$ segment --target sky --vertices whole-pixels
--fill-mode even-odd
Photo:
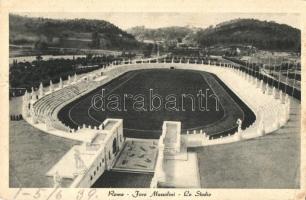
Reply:
[[[287,13],[179,13],[145,12],[126,12],[128,13],[120,12],[103,12],[98,13],[94,12],[88,13],[84,13],[80,12],[76,13],[71,12],[55,13],[56,12],[36,13],[23,12],[21,13],[13,13],[15,14],[32,17],[39,17],[59,19],[73,19],[77,18],[96,19],[101,19],[110,22],[114,24],[120,28],[125,30],[131,27],[138,26],[144,26],[148,28],[155,28],[171,26],[190,26],[202,28],[205,28],[211,25],[215,25],[219,23],[233,19],[242,18],[252,18],[262,20],[270,21],[274,21],[278,23],[290,25],[290,26],[301,29],[301,22],[299,14]]]

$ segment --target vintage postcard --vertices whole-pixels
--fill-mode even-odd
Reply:
[[[300,199],[305,200],[305,122],[303,115],[303,77],[305,73],[305,14],[306,2],[300,1],[206,1],[103,1],[8,1],[4,0],[0,2],[1,26],[1,78],[0,83],[1,105],[1,170],[0,199],[20,200],[35,199],[47,200],[74,199],[78,200],[101,199]]]

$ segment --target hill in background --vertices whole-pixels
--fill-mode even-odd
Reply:
[[[205,47],[219,44],[228,45],[250,45],[255,47],[259,49],[267,50],[286,51],[300,51],[301,35],[300,30],[284,24],[280,24],[273,22],[262,21],[253,19],[238,19],[219,24],[214,27],[210,27],[206,29],[197,32],[194,37],[200,47]]]
[[[154,43],[156,41],[164,43],[165,51],[171,50],[180,44],[187,46],[193,46],[203,48],[218,46],[251,46],[262,50],[285,51],[291,51],[300,52],[301,34],[300,30],[284,24],[279,24],[275,22],[262,21],[254,19],[237,19],[221,23],[215,26],[211,26],[205,29],[192,27],[180,27],[176,26],[153,29],[150,29],[143,26],[139,26],[131,28],[125,31],[106,21],[102,20],[75,19],[71,20],[62,20],[42,18],[33,18],[14,15],[10,15],[9,25],[10,31],[10,45],[33,46],[37,49],[45,49],[49,47],[68,48],[91,49],[125,50],[142,49],[153,49],[145,47],[142,42]]]
[[[42,18],[33,18],[15,15],[9,15],[9,26],[10,36],[9,34],[10,45],[19,45],[34,46],[38,49],[44,49],[50,47],[73,48],[82,48],[86,49],[90,48],[95,49],[136,49],[140,44],[134,37],[134,36],[124,31],[112,24],[103,20],[74,19],[72,20],[62,20]]]
[[[154,29],[149,29],[142,26],[129,29],[127,31],[135,36],[139,40],[153,40],[158,41],[162,40],[166,42],[170,40],[174,40],[178,43],[183,43],[203,48],[221,45],[225,46],[236,45],[242,45],[246,46],[249,45],[263,50],[286,51],[300,51],[301,36],[301,32],[300,30],[284,24],[279,24],[275,22],[262,21],[254,19],[236,19],[221,23],[215,26],[211,26],[204,29],[200,28],[180,27],[169,27]]]

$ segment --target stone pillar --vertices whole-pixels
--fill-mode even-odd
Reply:
[[[29,95],[26,89],[24,96],[23,97],[24,102],[25,101],[29,101]]]
[[[270,95],[270,92],[269,85],[270,84],[266,83],[266,87],[265,91],[267,95]]]
[[[188,58],[187,64],[189,64],[189,60]]]
[[[276,90],[274,86],[273,87],[272,91],[272,95],[276,100]]]
[[[41,81],[39,88],[39,98],[42,98],[44,96],[43,85]]]
[[[171,63],[173,64],[174,63],[174,59],[173,57]]]
[[[239,118],[238,118],[236,123],[238,126],[236,135],[237,134],[236,138],[237,136],[237,140],[242,140],[242,129],[241,131],[242,120]]]
[[[62,89],[63,87],[63,82],[61,76],[60,78],[59,85],[59,89]]]
[[[283,91],[281,90],[279,90],[279,98],[281,103],[282,103],[283,97]]]
[[[209,59],[208,61],[208,65],[210,65],[211,64]]]
[[[50,84],[49,89],[51,93],[55,90],[54,89],[53,85],[52,80],[50,80]]]
[[[71,83],[71,78],[69,74],[68,76],[68,85],[72,84]]]
[[[286,93],[285,96],[285,102],[288,102],[290,99],[289,95]]]
[[[276,94],[275,98],[279,100],[281,104],[282,100],[282,92],[283,91],[280,90],[276,91],[276,92],[275,96]]]
[[[284,104],[286,100],[286,93],[285,95],[282,91],[281,96],[281,103]]]
[[[242,140],[242,135],[241,131],[237,131],[235,134],[235,136],[238,141]]]

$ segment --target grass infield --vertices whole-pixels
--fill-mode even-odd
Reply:
[[[58,116],[61,121],[72,128],[76,128],[85,124],[87,125],[98,126],[107,118],[123,118],[124,122],[124,134],[128,137],[157,139],[160,136],[163,122],[167,120],[174,121],[181,121],[183,131],[197,129],[202,129],[210,135],[216,134],[228,129],[235,127],[237,118],[243,118],[246,112],[251,112],[251,109],[241,109],[240,105],[244,103],[232,93],[218,78],[210,73],[190,70],[149,69],[143,70],[131,71],[96,89],[61,109]],[[104,105],[111,101],[107,101],[107,97],[115,94],[119,96],[120,111],[111,111],[107,109],[105,111],[93,109],[92,104],[92,100],[95,95],[102,96],[102,89],[104,89],[103,98],[100,102],[104,101]],[[145,111],[134,110],[135,100],[128,98],[124,100],[124,94],[135,96],[141,94],[143,97]],[[152,94],[161,96],[162,102],[160,110],[150,111],[150,101]],[[179,111],[171,111],[165,108],[168,95],[176,95],[176,103],[175,107]],[[201,101],[199,98],[199,90],[205,95]],[[218,106],[216,106],[216,100],[213,96],[218,97]],[[200,110],[200,101],[205,110]],[[193,103],[189,95],[195,97]],[[155,101],[155,106],[159,103]],[[97,107],[101,108],[101,103]],[[150,89],[153,91],[150,95]],[[194,110],[191,109],[194,105]],[[183,97],[184,94],[188,96]]]

